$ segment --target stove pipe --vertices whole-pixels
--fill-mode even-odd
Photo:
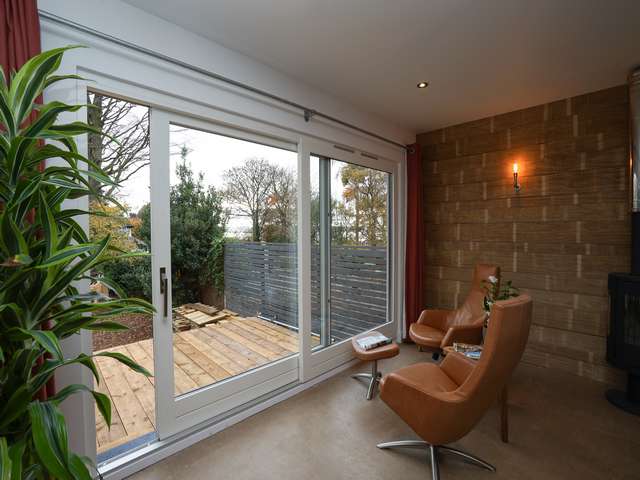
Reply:
[[[640,275],[640,66],[630,73],[629,78],[630,130],[630,178],[632,229],[631,274]]]

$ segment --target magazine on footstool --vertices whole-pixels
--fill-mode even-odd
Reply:
[[[469,358],[476,360],[478,360],[482,353],[482,345],[478,345],[453,342],[453,350],[463,354]]]
[[[389,338],[379,333],[375,333],[358,339],[357,340],[358,345],[364,350],[366,351],[386,345],[390,344],[393,341]]]

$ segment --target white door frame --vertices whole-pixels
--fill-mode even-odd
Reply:
[[[394,162],[371,155],[352,148],[304,136],[299,145],[299,205],[303,206],[299,211],[300,238],[310,239],[310,164],[312,155],[318,155],[391,173],[391,194],[392,202],[389,226],[390,260],[388,307],[388,323],[372,328],[392,338],[396,338],[398,318],[395,297],[395,280],[397,276],[396,247],[396,225],[398,225],[396,210],[399,175],[398,165]],[[332,345],[313,351],[310,338],[311,334],[311,241],[299,242],[299,289],[302,301],[299,308],[302,314],[300,318],[300,350],[301,354],[300,381],[305,382],[334,368],[352,359],[353,355],[350,339],[343,340]]]
[[[274,361],[243,373],[176,397],[175,390],[173,351],[173,334],[171,316],[172,294],[171,281],[171,237],[169,215],[170,167],[170,125],[174,124],[203,131],[240,138],[290,150],[296,150],[297,138],[292,136],[288,138],[275,138],[233,128],[223,124],[175,113],[156,107],[152,107],[150,124],[151,172],[152,289],[154,306],[156,310],[154,317],[154,357],[157,429],[160,440],[166,438],[289,384],[295,383],[299,379],[298,354]],[[167,286],[163,294],[160,276],[161,267],[165,271]]]

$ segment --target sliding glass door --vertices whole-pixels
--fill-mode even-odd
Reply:
[[[389,322],[389,244],[390,186],[391,173],[326,157],[312,155],[311,160],[311,170],[312,258],[312,275],[314,288],[313,317],[312,335],[319,337],[318,348],[325,347]]]
[[[308,162],[309,178],[309,205],[310,271],[308,276],[310,300],[310,325],[307,344],[309,352],[305,356],[303,378],[312,378],[346,361],[351,355],[350,339],[355,335],[377,328],[390,336],[395,334],[392,318],[392,265],[393,185],[395,168],[392,163],[333,144],[305,138],[302,148],[303,161]]]
[[[149,379],[122,372],[109,363],[100,364],[104,387],[115,402],[117,428],[110,433],[106,425],[98,424],[98,446],[103,460],[158,439],[163,440],[202,423],[223,417],[276,393],[324,374],[352,359],[350,337],[373,328],[394,336],[392,285],[395,163],[283,130],[271,136],[152,107],[124,104],[144,126],[136,137],[145,141],[136,152],[135,172],[122,184],[122,200],[130,210],[108,225],[130,250],[148,252],[151,256],[127,263],[105,277],[118,275],[127,293],[152,300],[156,311],[153,318],[129,319],[136,330],[116,342],[96,337],[96,349],[112,348],[132,356],[155,374]],[[95,156],[109,154],[102,144]],[[113,151],[114,156],[122,160],[122,151]]]
[[[153,239],[153,273],[157,289],[157,317],[156,368],[158,372],[159,434],[163,438],[233,409],[298,380],[298,359],[297,209],[298,157],[295,143],[265,137],[154,109],[152,113],[152,198],[149,231]]]

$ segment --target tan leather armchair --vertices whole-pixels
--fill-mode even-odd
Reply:
[[[435,351],[434,358],[437,359],[438,355],[443,348],[457,342],[476,344],[481,343],[483,326],[485,317],[483,306],[485,291],[483,283],[492,275],[500,281],[500,268],[494,265],[478,264],[474,269],[471,289],[462,306],[455,310],[423,310],[417,322],[410,326],[409,337],[420,347]]]
[[[433,480],[439,480],[438,456],[439,452],[454,454],[491,471],[496,471],[493,466],[472,455],[446,445],[462,438],[475,426],[503,389],[522,356],[528,337],[531,320],[532,302],[528,295],[521,295],[517,298],[496,302],[493,306],[482,356],[477,363],[458,353],[450,353],[440,365],[432,363],[419,363],[405,367],[384,377],[381,382],[380,398],[408,424],[421,439],[378,444],[381,449],[404,447],[429,449]]]

